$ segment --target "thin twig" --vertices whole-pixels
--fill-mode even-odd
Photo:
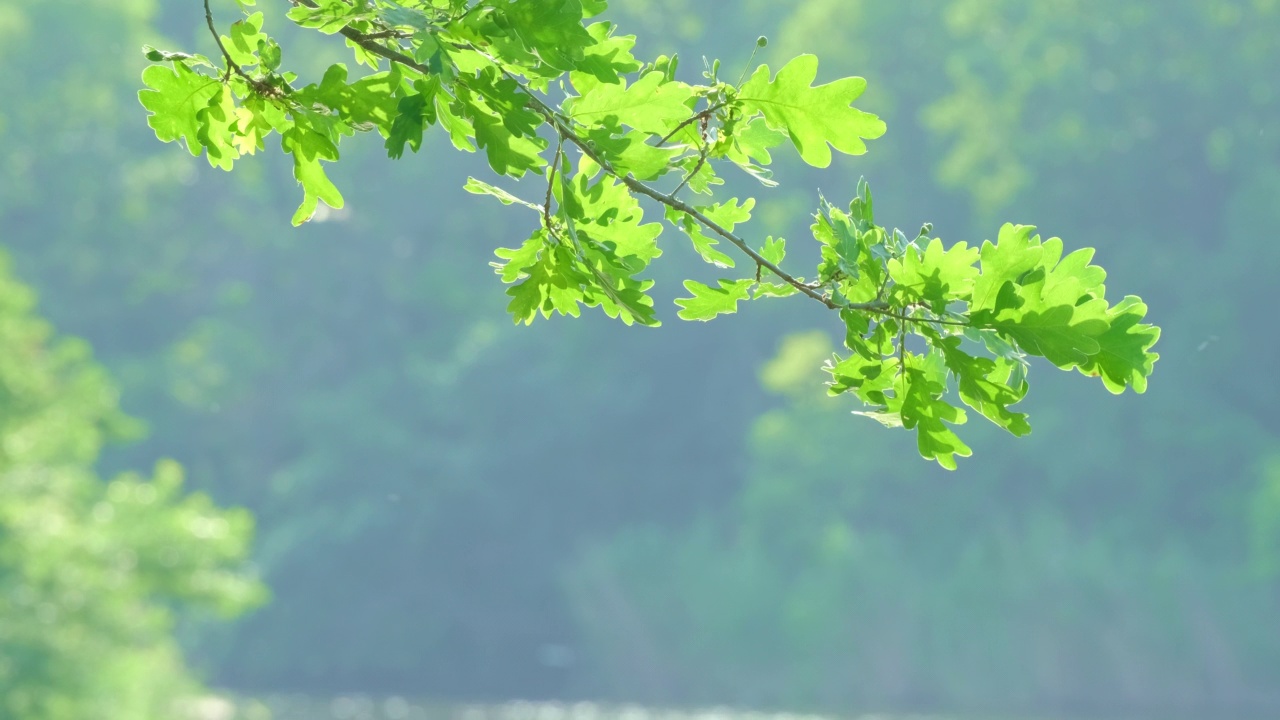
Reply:
[[[755,57],[760,48],[759,39],[753,48],[752,52],[744,66],[739,79],[735,85],[736,88],[740,88]]]
[[[265,96],[278,99],[287,97],[287,92],[292,90],[287,83],[282,83],[283,89],[265,81],[254,77],[245,72],[242,67],[233,60],[216,28],[208,0],[203,0],[207,27],[224,59],[227,67],[222,79],[224,83],[228,82],[233,72],[244,80],[257,92]]]
[[[922,324],[931,323],[963,327],[974,327],[972,322],[955,321],[938,318],[920,318],[893,311],[886,303],[868,303],[873,307],[864,307],[850,306],[856,309],[863,310],[902,321]]]
[[[886,268],[886,271],[876,295],[876,300],[878,301],[883,299],[883,295],[890,281],[890,276]]]
[[[222,41],[221,37],[216,28],[208,0],[203,0],[206,22],[209,30],[227,65],[226,71],[222,82],[228,81],[233,70],[238,75],[256,86],[257,82],[247,74],[243,70],[232,58]]]
[[[693,169],[683,178],[681,182],[670,194],[674,198],[691,180],[701,169],[706,162],[710,147],[704,144],[699,156],[699,158]]]
[[[657,147],[661,147],[683,129],[694,123],[705,118],[709,118],[715,112],[725,107],[728,103],[722,102],[711,106],[693,115],[680,123],[656,144]]]
[[[413,37],[413,34],[402,31],[394,30],[388,30],[365,34],[362,37],[367,40],[390,39],[404,39]]]
[[[478,2],[474,5],[470,6],[467,10],[457,17],[451,18],[450,22],[459,22],[463,20],[476,10],[484,6],[483,2]]]
[[[563,150],[563,138],[559,138],[557,144],[555,155],[549,171],[545,202],[543,208],[543,215],[545,227],[549,233],[554,235],[551,218],[551,206],[553,194],[553,189]]]
[[[905,340],[906,322],[899,322],[898,345],[899,365],[898,374],[900,378],[905,371]]]

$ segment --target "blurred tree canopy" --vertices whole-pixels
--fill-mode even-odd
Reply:
[[[219,510],[204,494],[183,494],[181,468],[171,461],[157,464],[153,478],[127,472],[104,482],[92,470],[103,443],[136,434],[137,427],[116,408],[118,393],[83,341],[54,337],[48,325],[33,314],[34,294],[11,277],[8,258],[0,255],[0,649],[0,714],[14,720],[77,720],[90,717],[124,717],[161,720],[174,717],[175,705],[197,691],[173,637],[173,607],[208,607],[230,618],[261,601],[262,586],[237,568],[247,553],[252,521],[246,512]]]
[[[679,52],[686,65],[708,50],[737,70],[765,30],[773,42],[757,57],[778,66],[802,51],[823,56],[819,82],[857,72],[871,81],[861,104],[891,128],[866,157],[835,160],[829,176],[777,159],[787,184],[762,195],[754,213],[762,236],[806,237],[813,187],[848,198],[864,174],[877,190],[876,216],[909,227],[928,217],[954,239],[989,237],[994,217],[1037,222],[1046,232],[1096,247],[1117,286],[1142,294],[1165,331],[1159,380],[1139,402],[1075,392],[1074,378],[1042,376],[1025,404],[1039,431],[1015,443],[976,433],[976,456],[952,478],[904,458],[913,449],[822,397],[815,366],[839,338],[804,333],[780,345],[782,331],[812,326],[810,311],[778,303],[709,324],[636,334],[591,317],[524,330],[511,327],[489,266],[491,248],[528,231],[518,216],[460,191],[458,179],[490,169],[429,133],[417,162],[387,163],[378,138],[349,138],[331,172],[347,203],[294,231],[283,220],[296,204],[287,163],[267,154],[224,175],[157,143],[135,106],[142,43],[213,48],[191,2],[0,1],[0,56],[10,68],[34,68],[50,26],[77,52],[52,55],[42,71],[0,73],[0,133],[0,219],[17,274],[36,287],[55,326],[89,340],[122,389],[121,405],[150,426],[147,440],[104,451],[101,475],[180,457],[190,485],[257,515],[255,558],[277,600],[225,632],[200,627],[187,641],[188,659],[220,683],[250,690],[361,688],[469,699],[583,696],[852,708],[1223,708],[1275,705],[1280,579],[1279,382],[1254,367],[1276,352],[1269,311],[1278,179],[1273,89],[1277,4],[1258,0],[1215,2],[742,2],[730,13],[715,5],[621,0],[605,16],[643,35],[637,52]],[[299,74],[317,78],[342,57],[325,38],[287,31],[286,3],[260,3]],[[673,242],[653,272],[656,302],[671,302],[693,250]]]

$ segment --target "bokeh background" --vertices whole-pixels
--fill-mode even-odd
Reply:
[[[212,689],[242,697],[313,697],[327,713],[349,692],[447,703],[586,699],[667,707],[715,706],[853,714],[872,711],[1032,717],[1276,717],[1280,712],[1280,330],[1276,301],[1280,280],[1280,1],[1262,0],[825,0],[714,2],[615,0],[607,17],[640,36],[639,55],[677,52],[695,77],[705,55],[742,67],[761,33],[772,40],[758,58],[777,64],[802,51],[822,57],[820,79],[862,74],[871,84],[859,106],[882,115],[890,130],[868,153],[819,172],[786,160],[775,191],[734,184],[761,199],[754,232],[803,240],[818,190],[838,202],[866,175],[882,222],[911,229],[928,220],[946,241],[990,239],[1003,220],[1032,224],[1074,246],[1096,246],[1114,292],[1143,295],[1164,332],[1149,393],[1112,397],[1096,384],[1038,365],[1027,404],[1036,432],[1021,441],[973,426],[975,456],[949,474],[915,457],[912,438],[850,415],[851,405],[824,397],[818,368],[836,330],[824,314],[798,301],[765,304],[708,324],[680,324],[669,302],[697,261],[673,234],[657,276],[668,323],[652,332],[594,317],[511,326],[490,253],[528,234],[527,218],[460,189],[485,163],[434,138],[419,155],[388,162],[375,137],[348,144],[334,175],[349,205],[297,230],[287,223],[299,196],[286,164],[269,152],[225,174],[152,136],[137,101],[142,44],[212,52],[198,4],[189,0],[0,0],[0,637],[0,716],[17,719],[168,718],[167,701]],[[258,0],[291,68],[312,79],[343,54],[331,38],[288,31],[283,0]],[[237,12],[230,1],[213,3],[224,26]]]

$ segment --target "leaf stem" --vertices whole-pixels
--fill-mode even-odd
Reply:
[[[223,78],[224,83],[228,81],[233,71],[256,87],[258,83],[251,77],[232,59],[221,38],[216,28],[210,7],[209,0],[203,0],[206,23],[211,34],[227,65],[226,71]]]
[[[553,190],[563,150],[563,139],[561,138],[557,141],[557,146],[554,158],[548,173],[548,181],[544,205],[542,209],[544,222],[547,232],[554,235],[554,230],[552,226],[551,211],[551,205],[553,197]]]
[[[704,138],[704,145],[702,148],[697,162],[691,171],[687,173],[680,183],[670,194],[674,198],[692,179],[701,170],[707,159],[710,150],[710,146],[706,144]]]

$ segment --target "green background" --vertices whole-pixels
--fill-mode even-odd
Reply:
[[[202,544],[187,572],[224,565],[223,610],[238,611],[261,599],[250,578],[261,575],[272,601],[228,624],[188,598],[138,576],[135,601],[176,608],[174,628],[197,675],[239,692],[395,693],[449,700],[573,698],[827,710],[1196,715],[1280,712],[1280,383],[1275,378],[1280,208],[1280,3],[1273,0],[804,0],[792,3],[615,2],[608,16],[639,37],[639,56],[678,51],[691,74],[705,55],[742,67],[761,33],[772,41],[758,58],[777,64],[802,51],[820,55],[820,80],[860,74],[871,84],[860,104],[890,127],[866,154],[817,172],[791,160],[778,168],[783,187],[761,194],[754,234],[805,238],[817,192],[846,198],[865,174],[884,224],[912,227],[929,220],[945,241],[982,241],[1005,220],[1033,224],[1072,247],[1094,245],[1115,289],[1143,296],[1164,332],[1149,393],[1121,396],[1037,366],[1030,438],[973,433],[974,456],[951,475],[916,457],[911,438],[849,414],[850,404],[823,397],[818,362],[831,348],[829,319],[797,300],[762,305],[706,325],[677,323],[671,301],[695,255],[674,241],[656,268],[662,329],[627,328],[597,316],[512,327],[490,253],[525,236],[528,219],[461,190],[467,175],[487,176],[483,158],[458,153],[436,133],[419,154],[391,163],[368,137],[331,170],[348,206],[297,230],[288,225],[298,194],[286,164],[269,152],[226,175],[152,136],[137,101],[142,45],[211,50],[198,5],[174,0],[0,0],[0,244],[58,331],[86,339],[119,390],[119,407],[146,425],[146,439],[27,458],[5,453],[0,480],[0,630],[25,623],[16,578],[52,563],[53,544],[11,540],[39,498],[65,498],[52,482],[33,489],[14,480],[20,462],[75,466],[86,498],[117,473],[176,457],[190,487],[257,517],[250,566],[238,566],[249,519],[237,513],[225,545]],[[23,644],[0,633],[0,687],[30,688],[68,675],[41,658],[77,654],[46,639]],[[346,50],[329,38],[285,31],[284,2],[261,1],[294,69],[316,76]],[[19,389],[0,397],[5,448],[19,420],[47,396]],[[101,428],[110,412],[64,383],[84,427]],[[111,648],[138,644],[108,627],[121,605],[83,621]],[[162,534],[181,508],[136,518],[166,544],[195,543]],[[0,282],[0,327],[26,312]],[[69,516],[93,519],[93,502],[65,500]],[[148,636],[163,646],[170,622],[158,620]],[[45,604],[81,608],[49,588]],[[228,2],[213,4],[223,24],[236,12]]]

